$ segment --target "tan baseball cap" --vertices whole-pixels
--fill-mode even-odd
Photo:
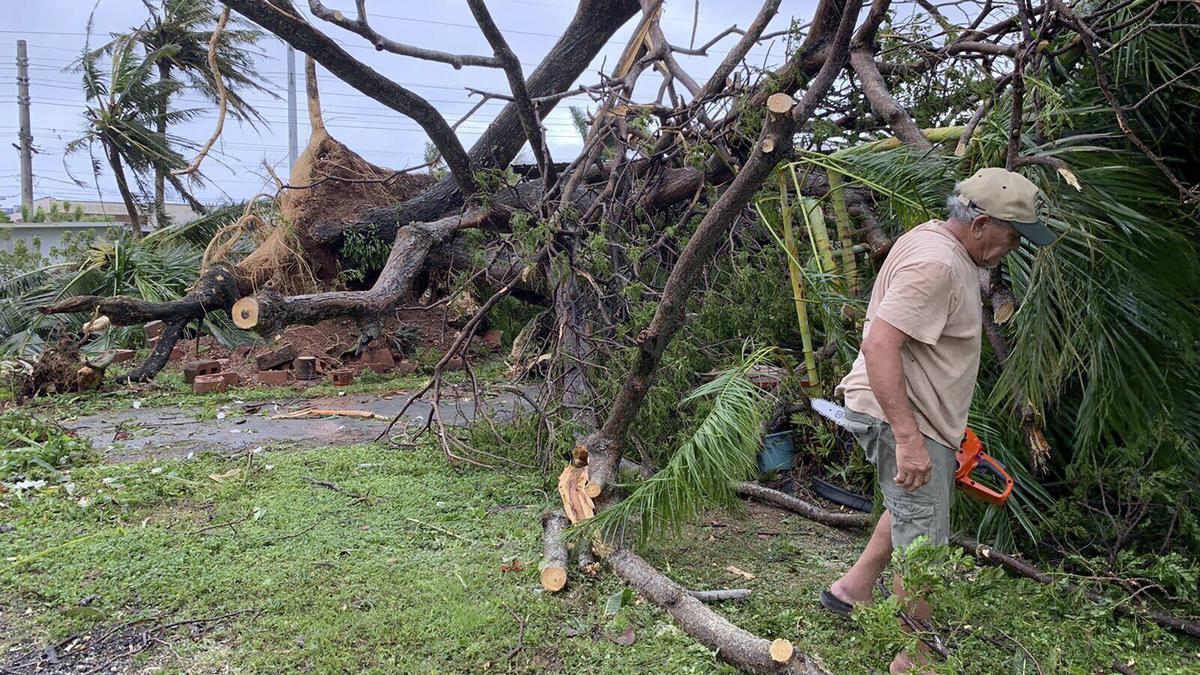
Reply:
[[[1053,242],[1057,237],[1037,216],[1038,187],[1028,179],[1016,173],[1000,168],[983,168],[959,184],[958,200],[964,204],[973,206],[989,216],[1009,222],[1025,239],[1036,245],[1043,246]]]

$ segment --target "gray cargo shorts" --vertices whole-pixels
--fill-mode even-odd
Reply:
[[[876,466],[878,486],[883,496],[885,507],[892,517],[891,540],[894,548],[905,548],[921,535],[926,535],[930,543],[943,545],[948,542],[950,526],[950,510],[956,465],[955,451],[925,436],[925,442],[932,464],[930,481],[915,491],[910,492],[896,484],[894,479],[897,472],[896,443],[890,424],[868,415],[847,409],[846,419],[856,428],[852,429],[857,440],[864,449],[868,460]]]

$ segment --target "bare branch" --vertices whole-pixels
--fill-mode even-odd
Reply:
[[[357,16],[352,20],[347,18],[341,11],[331,10],[323,5],[319,0],[309,0],[309,8],[314,16],[361,36],[371,42],[378,51],[384,51],[425,60],[450,64],[456,69],[460,69],[464,66],[478,66],[494,68],[503,67],[498,58],[474,55],[460,55],[422,48],[396,42],[376,32],[368,23],[365,5],[365,0],[356,0]]]
[[[506,41],[491,16],[483,0],[468,0],[468,4],[481,30],[491,46],[506,75],[523,130],[539,167],[545,185],[549,186],[553,181],[553,165],[537,112],[529,94],[519,60]]]

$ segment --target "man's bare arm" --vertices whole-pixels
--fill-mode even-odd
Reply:
[[[869,384],[893,431],[897,445],[897,468],[896,483],[906,490],[914,491],[929,481],[931,470],[931,461],[908,398],[904,372],[902,347],[912,338],[881,318],[875,317],[861,348],[864,356]]]

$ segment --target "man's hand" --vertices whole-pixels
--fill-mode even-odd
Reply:
[[[903,442],[897,440],[896,454],[897,468],[897,473],[894,479],[899,486],[909,492],[913,492],[929,482],[931,475],[932,465],[930,457],[922,436],[917,435],[915,439],[907,439]]]

